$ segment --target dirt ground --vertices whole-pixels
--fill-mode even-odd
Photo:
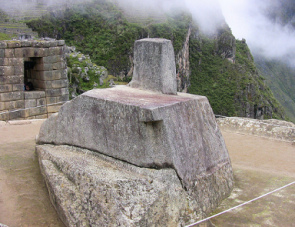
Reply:
[[[46,187],[39,170],[34,148],[35,144],[35,137],[38,133],[42,121],[37,121],[33,122],[19,122],[15,125],[0,125],[0,223],[13,227],[26,226],[64,226],[50,202]],[[232,162],[235,178],[235,187],[230,197],[224,201],[214,213],[215,214],[257,197],[282,186],[295,181],[295,146],[290,143],[283,142],[252,136],[223,131],[223,133]],[[295,226],[295,184],[289,187],[232,211],[211,219],[212,225],[219,226]]]

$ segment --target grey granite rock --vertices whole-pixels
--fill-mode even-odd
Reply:
[[[62,106],[58,114],[54,114],[42,125],[37,141],[40,166],[50,192],[53,203],[67,226],[182,226],[194,221],[201,215],[209,213],[230,193],[233,186],[233,174],[228,153],[210,105],[206,97],[176,92],[176,80],[174,55],[171,42],[163,39],[146,39],[135,42],[134,67],[134,76],[129,86],[117,86],[107,89],[97,89],[89,91]]]
[[[176,94],[177,92],[176,70],[174,50],[172,44],[170,40],[155,38],[148,38],[135,41],[134,52],[134,71],[132,80],[129,85],[130,87],[145,89],[163,93],[164,94]]]
[[[184,186],[187,190],[192,191],[200,178],[224,166],[230,165],[230,161],[224,141],[217,124],[212,110],[206,97],[180,93],[176,96],[156,93],[132,88],[125,86],[118,86],[110,89],[97,89],[89,91],[62,106],[58,115],[51,116],[42,126],[37,140],[38,144],[44,144],[71,145],[95,151],[130,163],[137,166],[149,168],[171,168],[175,169]],[[211,193],[218,193],[213,188]]]
[[[172,169],[160,169],[160,170],[136,167],[127,163],[110,158],[87,150],[66,146],[41,145],[43,146],[37,146],[37,152],[39,159],[42,175],[43,174],[50,193],[50,197],[52,202],[66,226],[176,226],[183,226],[191,223],[202,217],[203,214],[199,204],[183,189],[175,171]]]

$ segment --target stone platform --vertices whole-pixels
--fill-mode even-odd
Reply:
[[[209,102],[206,97],[177,92],[174,56],[173,48],[170,41],[161,39],[144,39],[135,42],[135,67],[134,77],[128,86],[117,86],[113,88],[91,90],[63,105],[58,113],[51,116],[41,127],[37,142],[37,150],[41,170],[47,184],[52,201],[66,226],[181,226],[189,224],[213,210],[230,194],[233,186],[233,176],[230,159],[226,147]],[[150,68],[159,74],[147,72]]]

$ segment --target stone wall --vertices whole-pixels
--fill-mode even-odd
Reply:
[[[278,140],[289,142],[295,142],[295,123],[285,121],[273,119],[265,120],[252,119],[248,118],[230,117],[225,118],[217,118],[217,122],[220,128],[225,131],[231,131],[241,133],[241,134],[252,135],[273,139]]]
[[[29,40],[31,41],[4,41],[0,42],[0,120],[26,119],[39,118],[46,118],[53,113],[57,112],[62,104],[69,100],[68,83],[66,65],[64,53],[65,53],[65,43],[63,40],[39,41]],[[27,91],[23,88],[26,82],[31,82],[35,88],[31,91]]]

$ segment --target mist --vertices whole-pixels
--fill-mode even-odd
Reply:
[[[125,12],[130,15],[142,17],[153,17],[160,20],[166,13],[175,13],[186,10],[191,13],[194,20],[199,26],[201,31],[208,35],[214,34],[219,27],[226,21],[231,29],[235,37],[239,39],[246,39],[248,45],[253,53],[258,53],[269,58],[282,59],[286,59],[290,62],[295,65],[295,58],[293,53],[295,52],[295,44],[294,40],[295,34],[294,28],[287,24],[283,25],[277,21],[272,21],[265,13],[270,9],[278,6],[278,0],[223,0],[133,0],[110,0],[118,3]],[[92,0],[13,0],[0,0],[0,8],[8,12],[12,8],[20,9],[33,8],[37,5],[37,2],[41,2],[48,7],[56,8],[57,5],[65,5],[69,6],[76,3],[84,3]]]
[[[295,50],[295,43],[294,39],[295,35],[295,31],[291,24],[283,24],[279,21],[272,20],[267,16],[267,12],[271,9],[278,7],[278,1],[276,0],[268,1],[270,0],[258,0],[260,1],[252,0],[220,0],[221,7],[225,18],[236,38],[240,39],[244,38],[249,46],[254,55],[262,55],[266,58],[283,60],[295,66],[295,58],[294,54]]]

